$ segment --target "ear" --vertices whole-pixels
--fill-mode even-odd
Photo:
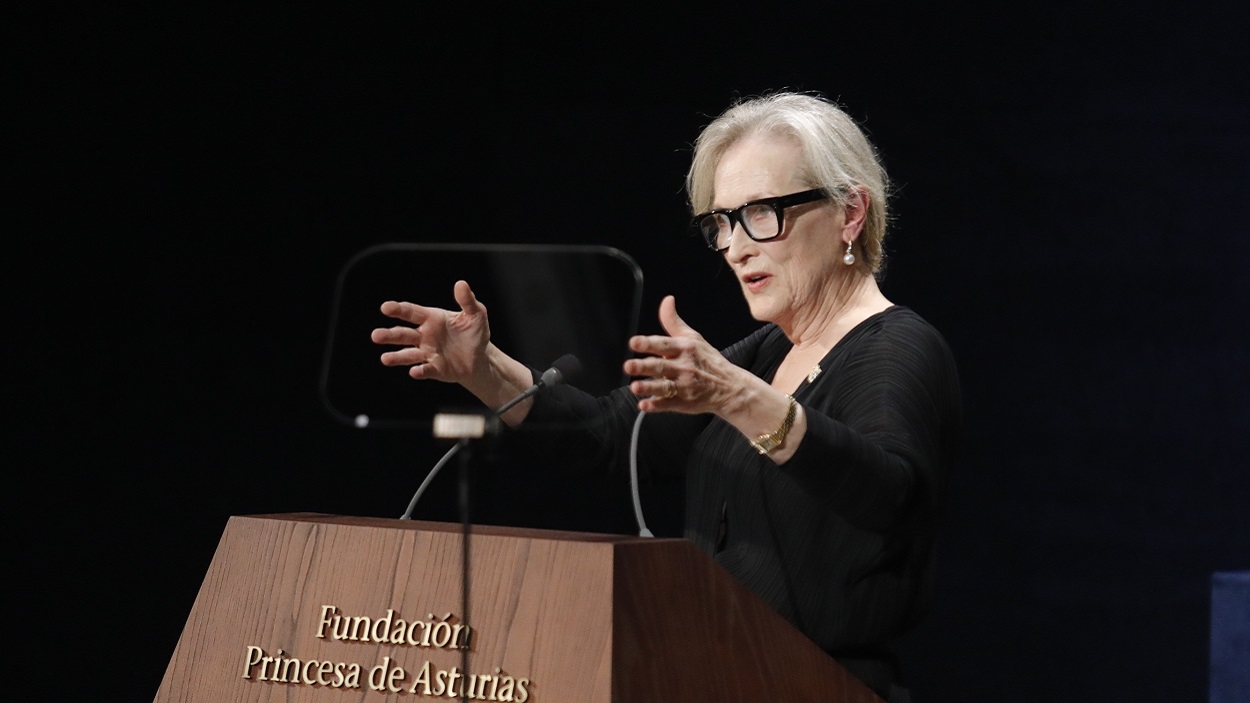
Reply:
[[[871,196],[864,186],[855,186],[848,191],[845,205],[842,209],[844,220],[840,236],[841,241],[845,244],[850,244],[856,241],[866,223],[867,214],[871,201]]]

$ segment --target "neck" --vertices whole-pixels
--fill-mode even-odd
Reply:
[[[824,290],[829,291],[799,312],[786,324],[778,324],[797,350],[816,347],[824,351],[830,349],[852,328],[868,317],[889,307],[891,303],[880,291],[873,277],[856,271],[849,271],[839,276]]]

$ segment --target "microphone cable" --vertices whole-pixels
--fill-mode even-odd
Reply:
[[[637,461],[637,447],[642,422],[647,413],[640,411],[633,424],[629,454],[631,491],[636,522],[639,528],[639,536],[646,537],[654,537],[653,533],[646,526],[641,507]]]
[[[468,443],[468,439],[461,439],[452,446],[435,465],[427,475],[410,501],[405,511],[399,519],[404,520],[409,520],[417,503],[434,478],[448,461],[454,456]]]

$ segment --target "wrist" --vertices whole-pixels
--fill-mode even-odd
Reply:
[[[509,356],[493,344],[488,344],[477,366],[470,376],[470,380],[462,385],[491,409],[498,408],[532,385],[533,370]]]
[[[798,405],[794,398],[787,394],[787,406],[786,413],[781,423],[775,430],[761,434],[749,442],[760,455],[767,455],[782,446],[785,442],[796,422],[798,411]]]

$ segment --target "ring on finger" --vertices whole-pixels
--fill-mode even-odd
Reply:
[[[665,378],[667,383],[665,392],[662,397],[665,399],[671,399],[677,395],[677,384],[672,378]]]

